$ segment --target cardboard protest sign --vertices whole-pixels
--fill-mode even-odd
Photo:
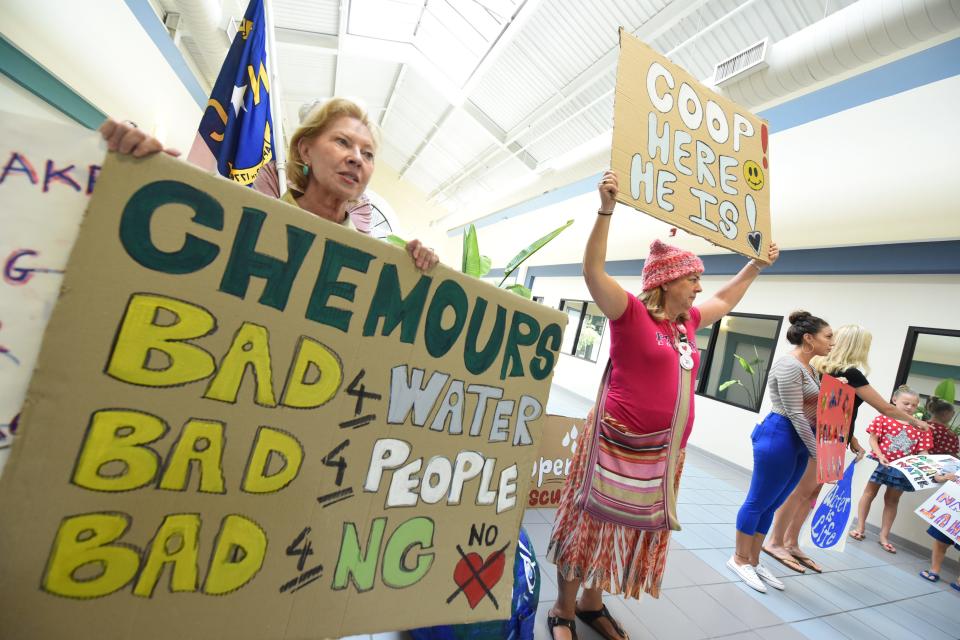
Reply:
[[[615,100],[611,167],[619,177],[618,201],[742,255],[766,261],[770,237],[770,174],[767,123],[730,100],[706,88],[690,74],[621,28]]]
[[[527,508],[553,508],[559,504],[561,492],[569,472],[573,457],[576,452],[579,435],[583,433],[585,419],[553,415],[547,415],[543,425],[539,455],[532,465],[532,479]]]
[[[821,380],[817,411],[817,483],[834,482],[841,479],[844,474],[843,470],[854,401],[855,390],[850,385],[842,383],[834,377],[824,373]]]
[[[933,526],[952,539],[955,543],[960,544],[960,483],[952,481],[938,486],[937,490],[922,504],[915,510],[916,514],[927,523]]]
[[[143,161],[109,156],[87,211],[42,348],[22,418],[24,430],[0,482],[0,548],[8,550],[0,577],[0,627],[24,639],[66,637],[78,629],[96,638],[321,638],[418,626],[509,617],[515,548],[549,387],[562,336],[565,315],[441,266],[424,275],[416,271],[406,252],[161,155]]]
[[[800,543],[807,548],[830,550],[841,552],[845,549],[847,535],[852,524],[852,481],[855,470],[856,461],[852,461],[837,484],[824,486],[813,510],[800,532]]]
[[[42,335],[59,292],[62,274],[99,171],[104,152],[98,133],[81,128],[5,112],[0,115],[0,201],[3,213],[3,231],[0,235],[0,258],[3,270],[0,285],[0,448],[10,445],[12,427],[16,424],[40,347]]]
[[[915,490],[931,489],[937,486],[933,479],[935,475],[946,473],[956,473],[960,464],[960,460],[948,455],[938,454],[918,454],[916,455],[906,456],[890,462],[890,466],[901,471],[909,481]]]

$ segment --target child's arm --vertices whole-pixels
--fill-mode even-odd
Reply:
[[[870,438],[871,452],[876,456],[880,463],[880,464],[885,466],[889,465],[889,460],[885,457],[880,449],[878,436],[874,433],[870,433]]]
[[[944,483],[948,481],[957,481],[957,475],[954,473],[949,473],[945,474],[937,474],[933,476],[933,480],[938,483]]]

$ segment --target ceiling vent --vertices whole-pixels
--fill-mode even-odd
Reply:
[[[738,80],[745,76],[768,67],[766,60],[767,45],[769,38],[764,38],[763,40],[749,47],[729,58],[716,64],[713,82],[714,86],[722,86],[733,81]]]

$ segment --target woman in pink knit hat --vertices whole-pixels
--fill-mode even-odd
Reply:
[[[596,406],[590,413],[559,506],[547,554],[557,566],[559,590],[557,600],[548,617],[548,626],[555,639],[575,638],[574,615],[605,638],[620,640],[627,635],[602,603],[602,592],[639,598],[644,591],[658,598],[671,530],[680,529],[676,517],[676,500],[686,444],[694,421],[694,387],[700,357],[695,342],[696,329],[711,325],[733,309],[766,264],[753,259],[711,298],[694,307],[704,267],[697,255],[655,240],[643,265],[642,294],[627,293],[605,270],[606,246],[618,185],[617,176],[608,170],[598,185],[601,205],[584,253],[583,274],[594,301],[611,323],[610,358]],[[771,242],[767,263],[776,261],[780,250]]]

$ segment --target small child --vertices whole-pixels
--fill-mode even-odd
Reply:
[[[926,409],[931,416],[929,422],[933,439],[933,447],[930,453],[939,454],[946,454],[956,457],[960,456],[960,438],[946,426],[952,422],[955,414],[955,410],[952,404],[934,396],[928,403]]]
[[[934,444],[931,453],[936,454],[945,454],[957,457],[960,452],[960,438],[947,427],[953,419],[955,410],[952,404],[935,397],[930,400],[927,406],[928,413],[932,416],[930,421]],[[931,582],[939,582],[941,567],[947,550],[952,545],[960,550],[960,544],[954,543],[952,539],[935,527],[931,525],[926,532],[934,539],[931,555],[930,568],[920,572],[920,576]],[[957,468],[943,468],[945,473],[934,477],[934,481],[941,482],[949,480],[957,480]],[[960,579],[949,584],[954,589],[960,591]]]
[[[906,456],[929,452],[933,445],[933,437],[929,427],[921,429],[881,415],[875,418],[866,431],[870,434],[871,456],[880,462],[867,484],[858,506],[858,523],[849,535],[856,540],[864,540],[866,522],[872,503],[882,485],[886,485],[879,545],[888,553],[897,553],[896,549],[889,541],[889,535],[896,516],[900,498],[904,491],[913,491],[913,487],[903,473],[887,465],[892,461]],[[902,385],[894,393],[892,400],[897,407],[911,415],[916,411],[919,404],[919,394],[906,385]]]

